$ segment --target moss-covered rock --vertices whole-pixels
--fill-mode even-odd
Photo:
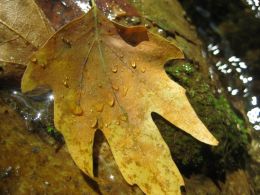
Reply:
[[[199,142],[189,135],[179,130],[157,115],[153,116],[164,138],[169,146],[175,161],[183,174],[187,174],[198,171],[202,172],[207,175],[212,176],[216,179],[224,178],[226,171],[234,170],[245,166],[245,162],[247,155],[247,147],[249,140],[248,131],[244,122],[234,111],[227,100],[224,95],[214,94],[213,89],[208,83],[209,83],[198,70],[196,66],[183,60],[171,62],[166,66],[166,71],[169,75],[171,77],[185,88],[191,104],[200,118],[208,128],[220,142],[217,147],[212,147]]]

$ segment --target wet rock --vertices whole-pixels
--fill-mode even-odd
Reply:
[[[221,185],[222,193],[225,194],[237,194],[250,195],[252,194],[251,191],[252,186],[250,186],[249,180],[248,176],[249,177],[246,172],[242,170],[239,170],[232,173],[227,174],[226,183]]]
[[[6,140],[0,143],[0,194],[60,194],[97,194],[88,184],[80,171],[74,163],[69,154],[66,147],[64,145],[57,153],[55,147],[45,142],[38,134],[27,131],[23,119],[16,113],[4,104],[0,98],[0,140]],[[36,153],[32,153],[32,145],[35,146],[33,150],[37,151]],[[42,148],[39,153],[38,148]],[[69,176],[71,180],[66,180]],[[8,114],[6,114],[6,110],[8,110]]]
[[[7,84],[10,85],[13,83],[13,85],[17,84],[18,86],[20,83],[20,81],[22,76],[24,72],[26,67],[23,65],[16,64],[4,63],[0,63],[0,83],[4,85],[5,83],[9,83]]]
[[[202,175],[193,175],[189,178],[185,178],[186,188],[186,193],[183,193],[183,195],[203,195],[207,194],[214,195],[224,195],[222,194],[229,195],[233,194],[236,195],[240,194],[247,195],[251,195],[251,187],[248,181],[248,177],[245,171],[241,170],[237,170],[237,171],[230,173],[228,173],[225,182],[218,181],[218,182],[214,181],[211,179]]]

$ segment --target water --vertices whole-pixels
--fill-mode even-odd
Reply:
[[[258,89],[259,75],[253,74],[259,70],[260,62],[254,62],[246,54],[252,51],[254,39],[257,41],[258,37],[246,37],[247,39],[243,39],[243,33],[235,29],[233,35],[242,37],[239,43],[240,47],[235,47],[232,38],[228,36],[229,31],[233,31],[228,28],[244,28],[243,24],[238,20],[242,17],[244,21],[248,21],[248,26],[255,26],[255,28],[250,28],[244,33],[253,34],[258,34],[260,28],[258,18],[260,21],[260,13],[259,0],[245,0],[247,1],[230,2],[220,1],[212,5],[196,1],[192,5],[187,1],[182,2],[186,8],[188,13],[190,13],[193,21],[198,29],[199,34],[204,41],[206,49],[206,54],[211,61],[212,68],[210,70],[218,75],[224,89],[218,89],[219,93],[227,93],[232,101],[243,105],[243,108],[238,108],[242,113],[245,108],[246,113],[245,114],[248,120],[252,125],[255,130],[260,130],[260,113],[259,102],[260,92]],[[249,38],[252,45],[247,45],[248,40]],[[226,8],[225,12],[223,11],[225,6]],[[249,18],[253,18],[255,16],[255,20]],[[246,11],[248,14],[244,15]],[[248,11],[251,9],[252,12]]]

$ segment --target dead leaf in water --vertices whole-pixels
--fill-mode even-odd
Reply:
[[[189,23],[184,19],[185,14],[181,5],[179,1],[177,0],[152,0],[144,1],[140,2],[135,0],[130,0],[131,4],[141,13],[142,13],[144,17],[151,21],[156,23],[159,27],[165,30],[171,34],[175,34],[180,35],[186,39],[197,44],[197,38],[196,31],[190,27]],[[184,14],[179,14],[182,13]]]
[[[0,62],[20,64],[26,64],[31,54],[51,36],[54,32],[47,20],[41,11],[33,0],[1,0],[0,3]]]
[[[49,86],[53,91],[55,97],[54,104],[54,120],[56,127],[63,134],[71,154],[77,165],[87,174],[93,177],[93,168],[92,151],[94,135],[97,129],[102,130],[110,146],[116,162],[126,181],[130,184],[136,184],[147,194],[180,194],[180,186],[184,184],[181,176],[171,157],[170,152],[151,117],[151,112],[157,112],[178,127],[205,143],[216,145],[217,141],[202,123],[197,116],[186,98],[184,89],[168,77],[164,69],[164,64],[170,59],[180,59],[184,57],[182,52],[175,46],[156,35],[147,31],[144,27],[134,27],[128,28],[109,21],[94,7],[87,15],[75,20],[60,30],[33,56],[37,61],[29,63],[22,81],[22,92],[30,91],[40,86]]]

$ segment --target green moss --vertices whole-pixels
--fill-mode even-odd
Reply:
[[[51,136],[57,141],[61,143],[64,143],[63,137],[60,132],[58,132],[56,128],[55,129],[54,125],[52,121],[47,121],[47,124],[45,128],[44,128],[47,133]]]
[[[48,128],[47,126],[47,132],[50,133],[54,132],[55,129],[54,128],[49,126]]]
[[[245,165],[245,161],[247,154],[248,135],[246,126],[244,122],[234,111],[227,100],[224,95],[218,96],[214,94],[212,88],[195,66],[182,60],[172,62],[166,67],[166,71],[169,75],[171,77],[185,88],[191,104],[200,118],[212,133],[220,142],[217,147],[212,147],[199,142],[194,138],[173,126],[159,116],[153,116],[165,140],[169,146],[174,159],[182,173],[188,173],[196,171],[205,172],[203,173],[217,177],[223,177],[226,171],[241,168]]]
[[[181,171],[183,173],[189,174],[192,170],[193,171],[197,170],[201,168],[203,164],[203,157],[202,152],[204,145],[200,143],[189,135],[184,132],[180,130],[158,115],[157,114],[153,114],[153,118],[154,118],[156,124],[160,130],[161,133],[164,139],[168,145],[170,149],[174,160]]]
[[[195,71],[194,67],[190,64],[189,63],[185,63],[180,66],[172,67],[168,67],[168,72],[171,72],[172,76],[174,76],[176,78],[182,78],[182,82],[186,85],[187,85],[191,84],[188,82],[190,82],[189,75],[191,75]]]

